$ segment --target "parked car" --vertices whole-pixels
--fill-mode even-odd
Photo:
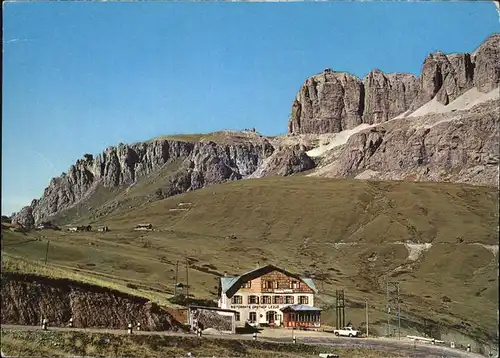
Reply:
[[[359,337],[360,333],[360,332],[351,327],[345,327],[343,328],[338,330],[334,330],[334,334],[337,336],[357,337]]]

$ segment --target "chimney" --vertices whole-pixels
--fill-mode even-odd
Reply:
[[[227,271],[224,271],[224,277],[227,277]]]
[[[257,270],[260,266],[260,263],[261,262],[257,261],[256,266]]]

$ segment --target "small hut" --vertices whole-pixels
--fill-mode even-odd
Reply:
[[[280,309],[283,313],[283,319],[284,327],[300,329],[301,328],[319,328],[321,324],[320,317],[321,313],[321,309],[314,307],[306,305],[290,305]]]

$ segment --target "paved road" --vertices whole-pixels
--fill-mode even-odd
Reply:
[[[333,350],[329,353],[334,353],[335,348],[367,348],[405,354],[409,357],[425,357],[436,358],[440,357],[453,358],[468,358],[485,357],[480,355],[446,347],[436,345],[424,344],[414,344],[409,342],[384,339],[367,338],[311,337],[302,336],[304,337],[297,337],[297,343],[331,346]],[[69,331],[98,333],[127,334],[127,330],[105,329],[99,329],[91,328],[87,329],[81,328],[49,327],[49,331]],[[134,330],[133,334],[148,335],[175,336],[189,336],[194,337],[194,335],[182,332],[160,331],[138,331]],[[247,340],[253,339],[252,334],[245,334],[243,335],[205,335],[204,339],[224,339]],[[42,330],[37,326],[1,325],[1,329],[10,330],[18,330],[27,331]],[[258,340],[262,341],[282,343],[292,343],[292,337],[280,338],[274,338],[258,336]],[[325,346],[325,353],[329,352]]]
[[[410,357],[454,357],[459,358],[472,357],[484,357],[480,355],[442,346],[436,346],[428,344],[415,344],[408,342],[404,342],[382,339],[350,338],[333,338],[313,337],[305,339],[308,344],[324,344],[337,347],[354,348],[368,348],[376,350],[385,350],[390,352],[407,354]]]

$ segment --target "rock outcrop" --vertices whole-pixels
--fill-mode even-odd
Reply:
[[[289,132],[294,133],[320,133],[337,132],[360,125],[362,120],[364,97],[364,92],[362,82],[356,77],[349,74],[337,72],[325,72],[307,79],[297,95],[292,107],[292,118],[289,123]]]
[[[30,206],[24,208],[13,217],[24,226],[33,227],[35,223],[51,218],[85,200],[93,194],[98,187],[116,188],[132,184],[158,170],[173,161],[181,161],[180,169],[163,185],[161,198],[201,188],[210,185],[232,180],[238,180],[251,174],[261,165],[264,159],[273,153],[274,148],[266,138],[258,136],[254,140],[216,143],[212,141],[194,143],[163,139],[129,145],[121,144],[116,147],[110,147],[96,157],[87,154],[70,167],[68,173],[64,173],[59,177],[53,178],[40,199],[33,200]]]
[[[446,105],[458,97],[473,86],[474,67],[469,54],[453,54],[448,56],[441,52],[428,55],[423,64],[420,79],[419,97],[417,101],[408,107],[414,109],[436,97],[439,102]]]
[[[352,135],[346,144],[335,153],[335,160],[318,171],[318,175],[329,177],[392,180],[431,181],[446,181],[466,183],[479,185],[498,186],[499,156],[500,100],[494,100],[475,106],[470,110],[451,113],[433,114],[411,120],[401,119],[379,125]]]
[[[476,50],[473,56],[475,65],[473,82],[475,87],[476,87],[483,92],[488,92],[497,87],[500,81],[500,34],[493,34]]]
[[[367,75],[363,80],[363,86],[365,90],[364,108],[363,115],[363,123],[371,124],[384,122],[406,111],[418,96],[419,83],[416,76],[409,74],[386,74],[379,70],[374,70]]]
[[[148,331],[177,330],[183,326],[174,319],[171,315],[156,304],[145,299],[102,287],[64,279],[53,279],[45,277],[12,273],[2,273],[2,308],[1,323],[23,325],[38,326],[43,318],[48,318],[50,326],[66,327],[71,317],[75,328],[83,328],[125,329],[131,321],[141,323],[141,329]]]
[[[426,57],[422,67],[421,74],[418,78],[410,74],[386,74],[379,70],[370,71],[361,81],[356,77],[347,73],[327,71],[308,78],[299,91],[292,105],[291,115],[288,125],[288,132],[294,134],[315,133],[313,134],[334,133],[353,128],[362,123],[371,124],[384,122],[408,111],[412,111],[434,98],[445,106],[474,86],[480,91],[486,93],[497,87],[500,81],[500,34],[494,34],[484,41],[472,55],[467,53],[446,55],[441,52],[430,54]]]
[[[35,200],[31,203],[30,208],[24,208],[22,212],[31,212],[32,216],[30,220],[37,223],[55,215],[63,210],[68,209],[87,198],[99,186],[113,188],[132,183],[141,177],[145,176],[157,170],[170,161],[188,156],[194,148],[194,144],[185,142],[162,140],[148,142],[129,145],[121,144],[116,147],[109,147],[102,153],[94,157],[88,154],[71,166],[67,173],[63,173],[60,177],[53,178],[40,199]]]
[[[305,153],[304,148],[300,148],[298,145],[294,147],[280,147],[269,157],[264,160],[262,164],[249,178],[259,178],[267,176],[288,176],[315,168],[315,162]]]
[[[15,224],[20,224],[22,227],[27,228],[33,228],[35,225],[35,220],[33,214],[33,208],[30,206],[26,206],[19,212],[14,214],[11,218],[11,222]]]
[[[217,184],[233,180],[239,180],[253,173],[262,164],[264,159],[271,155],[275,149],[268,141],[263,141],[261,144],[247,143],[243,143],[235,145],[219,145],[213,142],[196,144],[191,154],[184,162],[181,168],[165,187],[165,196],[170,196],[197,189],[210,185]]]

